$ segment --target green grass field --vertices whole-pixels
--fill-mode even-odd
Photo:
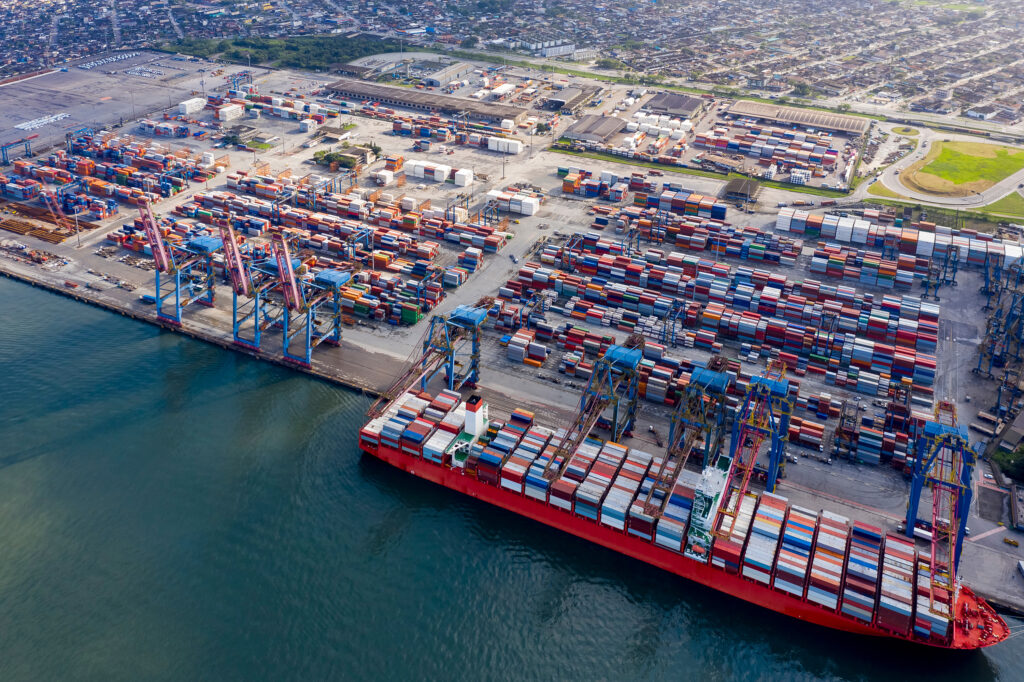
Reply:
[[[877,181],[868,187],[867,193],[874,196],[884,197],[896,199],[902,199],[909,200],[908,198],[893,191],[886,186],[881,181]]]
[[[919,134],[918,130],[914,128],[903,126],[905,127],[897,127],[892,130],[896,134],[906,136],[915,136]]]
[[[1019,192],[1012,192],[1012,193],[993,203],[986,206],[981,209],[983,212],[1000,216],[1019,218],[1024,218],[1024,199]]]
[[[979,143],[950,142],[935,144],[939,149],[938,154],[927,163],[919,172],[932,175],[958,185],[984,181],[994,184],[1024,168],[1024,151],[995,145]]]

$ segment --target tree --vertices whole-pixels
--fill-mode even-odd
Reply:
[[[536,128],[536,132],[539,134],[547,133],[551,130],[551,126],[546,123],[539,123]]]
[[[612,58],[599,58],[595,64],[597,68],[611,70],[626,69],[628,66],[619,60]]]
[[[810,95],[812,90],[810,85],[805,82],[799,82],[794,85],[793,90],[793,94],[800,97],[806,97]]]
[[[473,48],[477,46],[479,42],[479,37],[472,35],[463,39],[460,43],[460,47],[465,48]]]
[[[846,112],[850,110],[851,108],[850,104],[846,103],[840,103],[837,108],[839,111]]]

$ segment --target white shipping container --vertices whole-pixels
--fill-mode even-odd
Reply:
[[[179,105],[179,113],[183,115],[190,115],[203,110],[206,104],[206,100],[202,98],[193,98],[182,101]]]
[[[223,106],[217,110],[217,119],[224,121],[234,120],[242,117],[244,113],[244,109],[242,106],[235,104],[229,104]]]

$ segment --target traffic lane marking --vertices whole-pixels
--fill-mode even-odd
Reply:
[[[998,526],[994,528],[975,536],[968,538],[969,542],[976,542],[984,538],[989,536],[1006,530],[1005,526]]]

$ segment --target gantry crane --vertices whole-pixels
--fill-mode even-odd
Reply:
[[[41,194],[43,201],[47,207],[56,225],[64,231],[70,233],[79,234],[79,229],[77,225],[77,221],[70,221],[66,216],[61,206],[63,193],[58,189],[56,192],[51,190],[44,190]]]
[[[233,343],[257,351],[261,349],[262,333],[269,325],[267,311],[268,296],[278,285],[277,279],[269,273],[260,270],[252,259],[247,261],[243,258],[236,234],[230,225],[224,224],[220,228],[224,252],[225,269],[231,282],[233,294],[232,315]]]
[[[431,320],[427,335],[423,343],[423,356],[419,366],[423,372],[421,379],[421,389],[425,390],[428,383],[439,371],[444,371],[445,384],[449,390],[458,390],[464,387],[475,387],[479,378],[481,335],[481,329],[487,318],[488,310],[484,307],[472,307],[461,305],[446,315],[435,315]],[[443,362],[431,368],[428,359],[434,356],[442,357]]]
[[[959,591],[958,570],[973,491],[972,479],[977,457],[969,444],[967,427],[958,425],[955,404],[945,399],[937,404],[934,420],[926,421],[915,430],[915,457],[904,533],[912,539],[920,522],[918,514],[922,494],[926,486],[931,489],[932,509],[930,526],[931,544],[928,561],[930,574],[928,601],[929,608],[946,616],[957,613],[956,602]]]
[[[719,451],[725,432],[726,393],[729,383],[729,376],[720,370],[725,363],[720,357],[715,357],[710,368],[694,368],[684,393],[679,399],[670,419],[670,431],[666,454],[653,478],[654,482],[643,502],[646,514],[657,515],[669,497],[680,472],[684,469],[690,456],[696,451],[700,451],[702,459],[701,466],[705,466]],[[660,497],[660,505],[653,501]]]
[[[183,246],[172,247],[165,241],[147,200],[138,205],[144,231],[149,242],[155,263],[155,298],[158,319],[180,327],[182,320],[182,309],[193,302],[212,308],[215,300],[214,255],[222,246],[221,239],[214,237],[196,237]],[[170,313],[164,309],[169,298],[172,305]]]
[[[770,439],[769,456],[769,491],[773,490],[775,474],[782,465],[784,443],[792,406],[783,369],[770,365],[762,376],[752,378],[743,403],[734,420],[729,453],[721,453],[706,467],[696,488],[684,552],[686,556],[705,563],[710,559],[713,546],[716,542],[730,542],[737,521],[743,511],[753,473],[757,466],[757,457],[766,438]]]
[[[305,367],[311,367],[313,349],[323,341],[340,346],[341,334],[341,288],[352,278],[350,273],[333,270],[326,270],[318,273],[311,279],[300,279],[297,275],[288,240],[282,231],[272,234],[271,246],[279,284],[278,289],[283,299],[283,356],[286,361]]]
[[[766,477],[766,490],[773,492],[785,463],[785,444],[788,440],[789,421],[793,411],[793,400],[790,395],[789,382],[785,378],[785,368],[781,364],[771,363],[762,374],[751,378],[746,395],[733,423],[730,445],[730,456],[734,462],[729,482],[745,493],[752,474],[757,467],[757,458],[765,439],[769,441]]]
[[[474,306],[459,305],[447,315],[435,315],[425,332],[419,349],[414,349],[413,354],[403,366],[407,367],[380,396],[367,413],[372,417],[379,416],[390,402],[417,383],[421,390],[425,390],[430,381],[441,371],[445,372],[445,384],[451,390],[458,390],[463,387],[474,387],[479,377],[481,330],[494,299],[484,297]]]
[[[624,346],[614,345],[608,347],[603,356],[596,361],[590,378],[581,395],[579,410],[576,417],[566,430],[553,455],[545,466],[544,477],[548,480],[554,480],[560,476],[570,457],[603,417],[607,409],[612,411],[609,426],[612,441],[617,441],[630,432],[634,424],[639,398],[639,365],[643,358],[643,337],[635,334],[630,336]]]
[[[33,134],[15,141],[0,145],[0,164],[5,165],[10,164],[9,150],[23,144],[25,157],[30,158],[33,156],[31,141],[38,138],[38,134]]]

